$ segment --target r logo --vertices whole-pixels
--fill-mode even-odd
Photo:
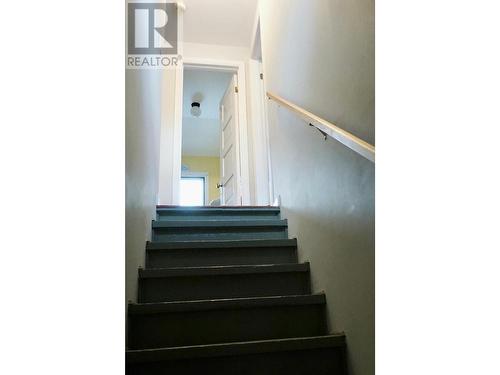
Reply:
[[[177,54],[178,47],[177,16],[177,5],[174,3],[128,3],[128,55],[173,55]]]

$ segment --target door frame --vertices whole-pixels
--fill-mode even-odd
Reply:
[[[183,78],[185,69],[197,69],[207,71],[225,71],[235,73],[237,77],[238,91],[238,117],[236,145],[239,157],[239,171],[241,202],[242,205],[250,205],[250,187],[249,164],[248,132],[247,117],[247,95],[245,69],[245,65],[244,61],[230,60],[223,60],[199,58],[192,58],[184,57],[183,62],[183,66],[179,73],[179,79],[176,79],[175,92],[175,112],[179,114],[175,119],[174,124],[174,134],[178,134],[179,141],[174,143],[172,148],[174,164],[174,177],[172,182],[173,186],[173,205],[179,205],[179,189],[181,173],[182,141],[182,124],[183,102]]]
[[[254,19],[251,46],[251,54],[249,62],[249,100],[251,104],[252,112],[251,112],[253,139],[254,172],[255,182],[255,203],[258,205],[277,205],[274,193],[273,174],[269,133],[269,112],[268,101],[266,92],[267,88],[263,62],[264,58],[262,49],[260,15],[258,7]]]

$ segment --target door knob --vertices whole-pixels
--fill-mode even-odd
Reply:
[[[223,187],[223,184],[217,183],[217,185],[216,185],[218,189]]]

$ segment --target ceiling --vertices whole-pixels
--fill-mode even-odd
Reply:
[[[188,117],[183,119],[182,130],[182,156],[206,156],[219,157],[219,147],[220,143],[219,136],[219,121],[217,120]]]
[[[219,104],[228,86],[233,74],[228,72],[213,71],[193,70],[185,69],[184,74],[183,101],[182,147],[182,154],[193,156],[219,156]],[[191,115],[190,110],[192,101],[200,101],[201,116],[197,118]]]
[[[186,7],[186,11],[184,15],[184,41],[193,43],[214,44],[244,47],[250,48],[251,39],[258,0],[184,0]]]

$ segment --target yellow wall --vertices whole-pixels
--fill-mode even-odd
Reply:
[[[219,189],[217,189],[216,184],[220,182],[220,159],[217,157],[210,157],[188,156],[182,155],[182,165],[188,167],[190,172],[201,172],[208,173],[209,181],[208,179],[209,189],[209,202],[215,199],[219,198]]]

